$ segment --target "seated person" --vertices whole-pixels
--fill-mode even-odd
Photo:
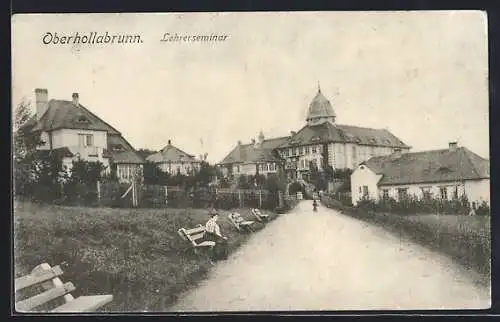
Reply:
[[[207,241],[212,241],[216,243],[214,248],[213,259],[217,260],[218,259],[227,259],[228,254],[227,251],[227,238],[221,234],[219,225],[217,223],[218,218],[218,214],[216,211],[212,211],[210,215],[211,217],[207,222],[205,226],[205,231],[203,239]]]

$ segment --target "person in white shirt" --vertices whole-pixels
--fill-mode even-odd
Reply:
[[[216,211],[212,211],[210,215],[211,217],[207,222],[205,226],[205,231],[203,239],[207,241],[212,241],[216,243],[215,247],[213,249],[214,253],[213,254],[213,258],[217,260],[218,259],[227,259],[228,254],[227,249],[227,237],[221,234],[220,227],[217,222],[218,218],[218,214]]]

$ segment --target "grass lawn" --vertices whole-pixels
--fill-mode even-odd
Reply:
[[[205,277],[211,266],[207,257],[194,255],[189,249],[188,244],[178,236],[177,229],[182,227],[191,228],[199,224],[204,224],[209,218],[207,209],[123,209],[71,207],[35,204],[27,202],[14,202],[14,256],[16,277],[29,273],[38,264],[46,262],[52,266],[61,264],[65,273],[62,277],[63,282],[71,281],[76,287],[75,295],[113,294],[114,300],[101,310],[106,311],[162,311],[172,304],[183,291],[194,286]],[[219,221],[222,233],[228,237],[230,253],[239,247],[250,236],[236,231],[225,215],[221,215]],[[246,218],[254,220],[247,209],[234,209]],[[271,215],[271,219],[276,218],[275,214],[265,211]]]

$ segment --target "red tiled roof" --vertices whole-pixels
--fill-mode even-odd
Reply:
[[[489,178],[489,160],[484,159],[463,146],[453,151],[448,149],[437,150],[409,153],[403,153],[398,159],[394,155],[374,157],[362,163],[378,174],[383,175],[378,185],[389,185],[454,181],[473,180]]]

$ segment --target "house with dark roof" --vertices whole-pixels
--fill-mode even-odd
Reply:
[[[168,144],[164,147],[157,153],[151,155],[146,158],[146,160],[155,163],[161,170],[170,174],[179,174],[188,175],[200,169],[201,160],[197,159],[194,155],[187,153],[171,144],[171,140],[168,140]]]
[[[93,113],[81,104],[78,93],[73,93],[72,100],[48,99],[48,89],[35,89],[36,103],[35,115],[20,129],[23,133],[39,134],[43,144],[37,148],[41,151],[57,153],[61,156],[64,165],[71,169],[73,160],[80,158],[89,161],[98,161],[106,165],[106,172],[114,171],[120,180],[126,182],[131,180],[133,173],[143,166],[144,161],[120,132]]]
[[[305,124],[298,132],[292,131],[290,136],[262,141],[264,149],[255,143],[243,145],[239,144],[232,150],[220,164],[233,164],[233,173],[245,173],[252,172],[257,163],[263,164],[269,162],[276,164],[282,164],[289,179],[308,179],[312,165],[320,171],[323,171],[326,166],[330,166],[334,169],[341,169],[345,168],[354,169],[360,163],[374,156],[388,155],[396,151],[407,152],[412,148],[386,129],[377,129],[346,125],[336,123],[336,114],[331,103],[323,94],[320,87],[309,106]]]
[[[393,198],[397,200],[410,195],[420,198],[431,196],[443,199],[449,199],[466,195],[469,201],[478,203],[483,201],[490,202],[490,165],[488,160],[481,157],[465,147],[458,147],[456,142],[451,142],[447,149],[434,150],[402,154],[398,152],[387,156],[373,157],[361,163],[353,172],[351,176],[351,191],[353,204],[364,198],[379,200],[383,198]]]
[[[283,165],[283,161],[275,148],[284,143],[289,137],[283,137],[267,139],[264,136],[263,132],[261,131],[258,136],[258,140],[252,139],[251,143],[247,144],[244,144],[239,140],[236,145],[231,151],[218,165],[226,177],[238,176],[242,174],[247,175],[251,175],[260,174],[267,175],[271,173],[277,173]]]

